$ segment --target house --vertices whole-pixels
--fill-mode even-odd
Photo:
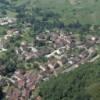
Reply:
[[[42,100],[41,96],[38,96],[34,99],[37,100]]]
[[[81,59],[86,59],[84,58],[88,57],[89,53],[87,51],[83,51],[79,56]]]
[[[86,38],[86,42],[92,44],[92,45],[95,44],[98,39],[96,36],[88,35]]]
[[[37,35],[36,38],[37,41],[42,41],[40,42],[45,41],[47,40],[47,35],[46,35],[42,33],[42,34]]]
[[[51,32],[50,39],[50,40],[54,42],[58,37],[60,35],[53,32]]]
[[[92,47],[88,49],[88,52],[91,54],[95,52],[96,50],[96,49]]]
[[[26,60],[26,61],[31,59],[34,58],[38,58],[39,57],[39,53],[38,49],[32,46],[30,46],[25,42],[27,41],[23,41],[22,40],[21,45],[20,47],[15,49],[17,55],[22,56],[22,58]]]
[[[74,59],[75,64],[76,64],[80,63],[81,59],[80,57],[76,56]]]
[[[67,45],[65,44],[70,44],[71,43],[70,39],[66,36],[60,36],[55,40],[55,44],[56,48],[57,48]]]
[[[61,67],[63,66],[63,64],[61,60],[58,60],[56,64]]]
[[[68,64],[73,65],[74,63],[71,59],[70,61],[69,59]]]
[[[52,49],[48,47],[40,47],[42,48],[38,48],[39,57],[40,56],[44,56],[49,54],[50,52],[51,54]]]
[[[96,41],[96,37],[92,36],[91,39],[92,41]]]
[[[20,92],[19,89],[16,88],[12,86],[12,87],[9,88],[7,92],[7,100],[18,100],[19,96],[20,96]]]
[[[14,75],[12,77],[13,81],[14,79],[16,83],[18,88],[20,88],[24,87],[25,84],[24,77],[20,70],[19,70],[17,71],[16,71]]]
[[[47,70],[41,65],[39,66],[40,70],[45,71]]]
[[[38,58],[38,53],[32,52],[34,53],[30,52],[31,53],[25,52],[24,55],[25,60],[27,61],[33,58]]]
[[[51,70],[54,70],[54,68],[53,64],[49,63],[47,67]]]
[[[30,95],[29,96],[30,92],[28,89],[24,88],[22,91],[21,95],[22,93],[21,97],[22,98],[18,100],[28,100],[28,99]]]
[[[64,56],[61,58],[62,64],[66,64],[68,62],[68,58],[65,56]]]
[[[8,92],[9,90],[9,94],[7,91],[7,98],[10,98],[6,100],[28,100],[29,97],[31,92],[36,89],[37,85],[38,84],[40,79],[41,79],[40,75],[36,74],[35,74],[31,71],[24,72],[20,70],[17,70],[11,78],[15,81],[15,83],[11,85],[14,85],[12,87],[14,88],[9,88]],[[13,98],[16,97],[15,99]]]
[[[1,26],[11,24],[16,22],[16,18],[10,18],[6,17],[4,18],[0,18],[0,24]]]
[[[57,69],[58,68],[63,66],[63,64],[61,60],[58,60],[54,58],[54,59],[48,61],[48,62],[47,66],[49,70],[53,71]]]

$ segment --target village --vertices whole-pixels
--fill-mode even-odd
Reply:
[[[17,69],[14,73],[10,78],[0,77],[0,81],[1,81],[6,78],[8,85],[6,89],[7,91],[6,96],[7,100],[33,100],[28,98],[32,98],[34,97],[29,96],[39,88],[39,84],[43,81],[45,81],[49,80],[49,78],[53,76],[56,77],[60,74],[61,74],[72,71],[73,70],[77,68],[82,64],[86,63],[87,62],[93,62],[100,57],[100,55],[98,52],[97,44],[98,45],[100,45],[100,37],[91,35],[87,35],[84,40],[82,40],[76,35],[72,32],[65,32],[61,30],[53,31],[49,31],[47,30],[46,32],[40,33],[35,36],[37,37],[33,37],[33,43],[31,43],[31,45],[25,41],[23,41],[21,42],[19,47],[15,47],[15,51],[17,56],[23,60],[27,61],[25,62],[32,60],[30,59],[35,59],[43,57],[47,60],[45,62],[41,62],[37,61],[34,62],[38,70],[37,71]],[[7,50],[8,49],[4,48],[4,40],[7,41],[7,39],[8,39],[14,36],[20,35],[20,34],[19,30],[15,29],[11,29],[13,30],[8,30],[6,35],[3,36],[5,37],[0,38],[0,52],[6,52]],[[2,18],[4,19],[0,19],[0,25],[5,25],[15,23],[16,19]],[[41,97],[37,96],[36,95],[35,100],[41,100]]]

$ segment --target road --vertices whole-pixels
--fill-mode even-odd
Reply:
[[[90,60],[89,62],[93,62],[100,57],[100,55],[97,55],[97,56]]]
[[[65,69],[62,73],[70,72],[71,71],[79,67],[79,65],[75,64],[77,65],[73,65],[72,67]]]

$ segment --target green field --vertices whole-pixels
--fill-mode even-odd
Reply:
[[[99,21],[100,15],[100,10],[99,12],[100,6],[100,0],[3,0],[5,1],[9,1],[11,5],[15,7],[15,6],[19,7],[18,6],[26,5],[28,9],[35,8],[49,9],[55,12],[60,14],[61,18],[60,20],[64,22],[66,24],[72,23],[77,21],[77,19],[80,23],[85,24],[94,24],[99,25],[100,23],[100,19]],[[7,15],[10,16],[15,16],[16,14],[16,12],[12,12],[8,10],[10,9],[5,8],[8,6],[10,5],[5,5],[6,7],[4,8],[7,10]],[[1,3],[1,0],[0,2],[0,7],[3,8],[4,3]],[[0,13],[2,10],[3,9],[0,9]]]
[[[15,2],[13,3],[18,6],[26,3],[28,8],[35,7],[37,7],[45,9],[50,9],[54,11],[55,12],[59,13],[61,16],[61,20],[65,22],[67,24],[75,22],[78,20],[79,21],[83,24],[98,24],[99,26],[100,22],[100,19],[99,21],[100,15],[100,11],[99,13],[100,5],[100,0],[11,0]]]

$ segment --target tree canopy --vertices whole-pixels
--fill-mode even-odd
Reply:
[[[79,68],[72,72],[66,73],[61,75],[56,78],[53,78],[48,81],[43,83],[40,88],[40,94],[43,98],[43,100],[100,100],[100,94],[99,96],[100,92],[100,63],[92,64],[94,63],[90,64],[81,65],[80,68]]]

